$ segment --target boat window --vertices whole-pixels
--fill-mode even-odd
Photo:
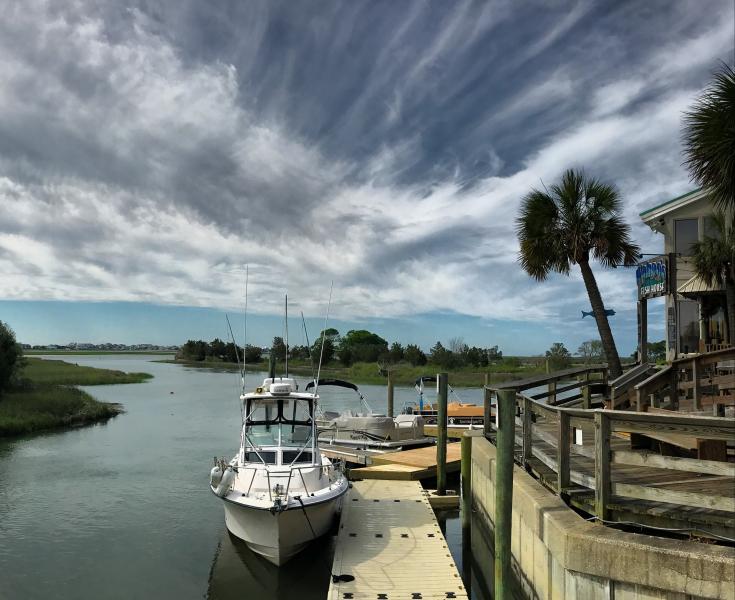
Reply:
[[[247,437],[246,442],[247,446],[251,444],[256,447],[271,446],[278,445],[279,431],[279,425],[275,424],[275,425],[266,424],[254,425],[248,424],[245,428],[244,432]],[[247,444],[248,440],[250,444]]]
[[[283,451],[282,456],[282,464],[286,465],[292,463],[298,457],[297,463],[312,463],[312,453],[309,451],[305,451],[300,454],[298,450],[293,451],[289,450],[290,451]]]
[[[286,423],[293,423],[306,425],[311,423],[312,401],[304,399],[288,398],[279,402],[281,414],[281,420]]]
[[[312,430],[311,425],[300,425],[283,423],[281,426],[281,444],[285,446],[303,446],[310,441]]]
[[[244,462],[253,462],[257,463],[262,461],[266,464],[276,464],[276,453],[271,451],[259,452],[258,453],[252,451],[244,452]]]
[[[248,400],[247,405],[247,418],[249,423],[256,424],[275,424],[278,419],[278,408],[277,403],[270,399],[258,398]]]

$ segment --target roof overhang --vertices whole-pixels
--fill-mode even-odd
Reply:
[[[677,292],[683,295],[693,297],[716,293],[720,293],[724,291],[722,287],[717,285],[713,286],[708,286],[700,276],[696,275],[688,280],[677,289]]]
[[[658,231],[663,224],[663,219],[667,214],[704,198],[709,194],[705,189],[701,188],[667,201],[640,213],[640,216],[644,223],[650,226],[653,230]]]

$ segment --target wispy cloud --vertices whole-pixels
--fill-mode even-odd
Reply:
[[[114,3],[7,3],[0,29],[0,268],[3,299],[125,300],[187,305],[236,306],[242,293],[242,265],[250,264],[252,304],[260,312],[278,311],[280,291],[288,287],[307,313],[322,305],[321,283],[335,279],[338,317],[404,316],[446,310],[484,318],[544,321],[575,313],[587,303],[579,278],[558,277],[538,287],[517,268],[514,220],[520,198],[531,188],[552,181],[567,166],[579,166],[619,184],[626,200],[626,215],[646,249],[661,246],[636,220],[639,209],[687,187],[679,149],[679,116],[705,82],[717,59],[732,52],[732,3],[721,0],[703,15],[697,3],[660,3],[654,19],[630,19],[638,3],[624,3],[617,9],[576,2],[545,9],[533,3],[373,3],[349,2],[315,6],[258,2],[209,5],[173,2],[121,11]],[[599,274],[607,303],[630,317],[633,309],[632,274],[621,270]]]

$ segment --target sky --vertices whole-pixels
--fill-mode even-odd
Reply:
[[[391,340],[428,346],[458,336],[471,345],[498,346],[507,354],[539,354],[559,340],[572,349],[598,335],[592,318],[580,318],[589,305],[579,271],[537,284],[518,267],[515,219],[523,195],[556,180],[571,166],[618,185],[632,233],[644,253],[661,253],[664,241],[641,224],[639,212],[694,188],[682,166],[681,119],[721,61],[733,62],[735,18],[733,0],[565,1],[560,0],[406,1],[74,1],[0,1],[0,315],[24,343],[104,342],[178,344],[190,338],[226,337],[226,311],[241,329],[246,264],[248,268],[248,343],[265,344],[283,331],[283,294],[289,293],[290,329],[298,335],[302,310],[312,339],[322,326],[332,281],[331,323],[340,330],[367,328]],[[605,270],[593,264],[621,355],[632,352],[636,337],[635,277],[632,269]],[[660,302],[651,309],[649,339],[664,337]]]

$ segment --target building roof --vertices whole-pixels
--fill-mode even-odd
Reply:
[[[701,276],[695,275],[688,280],[677,289],[679,294],[691,296],[698,296],[709,293],[714,293],[723,291],[722,287],[717,285],[709,286],[705,283]]]
[[[646,210],[640,213],[641,219],[645,222],[658,218],[672,211],[680,208],[698,200],[706,196],[706,191],[702,188],[698,188]]]

